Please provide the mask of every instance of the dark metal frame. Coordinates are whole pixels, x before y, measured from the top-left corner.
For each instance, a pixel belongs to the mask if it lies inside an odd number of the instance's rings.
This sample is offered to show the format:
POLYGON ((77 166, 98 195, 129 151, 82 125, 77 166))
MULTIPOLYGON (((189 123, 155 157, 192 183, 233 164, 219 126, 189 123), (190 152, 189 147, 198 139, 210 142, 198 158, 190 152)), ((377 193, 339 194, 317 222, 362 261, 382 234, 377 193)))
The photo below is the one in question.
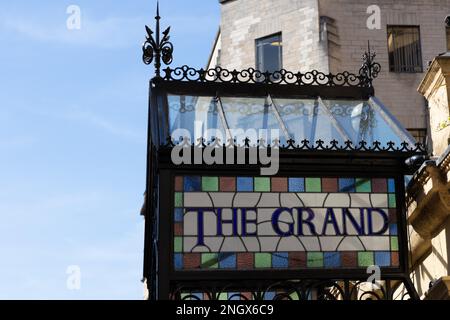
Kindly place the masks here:
MULTIPOLYGON (((319 282, 327 280, 332 281, 362 281, 369 276, 364 269, 304 269, 294 270, 208 271, 176 271, 173 266, 173 217, 171 213, 173 209, 174 179, 175 175, 204 175, 206 169, 207 175, 219 175, 242 176, 257 175, 259 171, 258 166, 197 166, 174 166, 170 161, 170 154, 171 148, 162 148, 159 152, 158 162, 160 183, 158 187, 159 194, 160 214, 153 212, 158 216, 159 242, 163 244, 160 248, 169 248, 169 250, 160 250, 158 254, 159 265, 164 267, 158 273, 158 288, 152 288, 157 294, 154 298, 163 299, 176 298, 181 289, 197 292, 207 288, 213 292, 217 292, 218 288, 233 290, 239 289, 244 291, 254 287, 255 298, 260 288, 269 287, 279 282, 288 282, 298 280, 302 282, 315 280, 319 282)), ((406 218, 404 192, 405 155, 389 152, 383 154, 377 153, 359 153, 347 152, 343 153, 314 151, 307 153, 281 153, 281 159, 279 176, 299 176, 320 177, 324 176, 373 178, 380 177, 393 177, 396 181, 398 237, 399 241, 400 267, 396 268, 381 268, 382 279, 389 282, 404 283, 409 292, 410 298, 418 298, 409 278, 408 265, 408 246, 406 230, 406 218)), ((146 269, 146 277, 152 277, 151 270, 146 269)), ((384 298, 392 297, 387 293, 384 298)))
MULTIPOLYGON (((358 75, 346 72, 335 75, 315 71, 304 73, 294 73, 284 70, 272 74, 251 69, 240 71, 230 71, 219 67, 209 70, 198 70, 185 66, 173 69, 165 68, 163 77, 160 72, 161 58, 165 64, 171 63, 173 47, 168 41, 169 28, 164 34, 163 41, 159 37, 153 42, 151 30, 146 26, 148 36, 143 48, 144 62, 148 64, 155 58, 155 76, 150 82, 146 196, 144 209, 145 219, 144 272, 151 299, 180 298, 180 290, 204 290, 210 293, 210 298, 218 298, 217 293, 226 290, 251 290, 255 299, 261 299, 261 292, 272 286, 294 291, 318 285, 324 281, 331 283, 343 283, 342 293, 345 299, 352 298, 350 287, 352 283, 367 279, 368 275, 363 269, 313 270, 284 270, 280 272, 275 270, 229 271, 175 271, 173 267, 173 200, 175 175, 211 175, 258 175, 260 167, 245 165, 191 165, 173 166, 169 155, 175 143, 160 134, 160 126, 167 127, 168 93, 201 96, 281 96, 289 98, 316 97, 335 99, 366 99, 374 95, 373 80, 380 71, 380 65, 374 61, 375 54, 368 51, 364 56, 364 62, 358 75)), ((395 145, 391 142, 384 146, 377 142, 370 146, 363 142, 357 147, 348 142, 343 147, 332 141, 330 146, 319 140, 312 145, 307 141, 297 142, 289 140, 286 146, 280 148, 280 175, 358 177, 395 177, 396 183, 400 262, 399 268, 382 268, 382 280, 386 280, 386 299, 392 298, 392 290, 399 281, 403 283, 412 299, 419 298, 409 277, 408 262, 408 249, 403 175, 409 171, 404 161, 413 155, 425 153, 422 146, 395 145)), ((206 142, 202 141, 191 148, 206 146, 206 142)), ((159 9, 156 18, 159 32, 159 9)), ((244 148, 250 148, 247 140, 244 148)))

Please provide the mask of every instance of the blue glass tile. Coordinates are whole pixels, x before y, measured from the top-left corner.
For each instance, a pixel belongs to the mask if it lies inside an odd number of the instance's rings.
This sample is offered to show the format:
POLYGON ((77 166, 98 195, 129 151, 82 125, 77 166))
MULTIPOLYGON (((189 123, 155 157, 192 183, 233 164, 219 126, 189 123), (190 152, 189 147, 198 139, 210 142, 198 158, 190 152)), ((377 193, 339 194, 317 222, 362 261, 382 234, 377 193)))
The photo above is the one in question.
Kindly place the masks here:
POLYGON ((237 180, 237 191, 244 192, 252 192, 253 190, 253 178, 245 177, 238 177, 237 180))
POLYGON ((324 255, 324 267, 326 268, 341 267, 341 256, 339 252, 325 252, 324 255))
POLYGON ((305 192, 305 187, 304 178, 289 178, 289 192, 305 192))
POLYGON ((191 292, 193 293, 187 293, 181 296, 188 300, 195 301, 203 300, 203 293, 197 293, 191 292))
POLYGON ((175 208, 175 212, 174 216, 175 222, 183 222, 183 208, 175 208))
POLYGON ((390 266, 391 264, 391 253, 389 252, 375 252, 375 263, 376 265, 381 267, 386 266, 390 266))
POLYGON ((353 178, 340 178, 339 181, 339 192, 355 192, 355 179, 353 178))
POLYGON ((224 253, 219 253, 219 258, 218 256, 219 262, 219 268, 221 269, 225 269, 236 268, 236 254, 224 253))
POLYGON ((397 224, 390 224, 389 228, 390 232, 390 235, 398 235, 397 226, 397 224))
POLYGON ((183 254, 175 254, 174 257, 174 261, 175 269, 179 269, 177 270, 183 269, 183 254))
POLYGON ((284 253, 278 252, 272 254, 272 267, 275 268, 287 268, 288 266, 288 253, 284 253))
POLYGON ((395 193, 395 180, 393 179, 388 179, 388 192, 391 193, 395 193))
POLYGON ((196 192, 201 191, 201 178, 198 176, 185 176, 184 179, 184 191, 187 192, 196 192))
POLYGON ((241 300, 241 297, 239 293, 237 292, 229 292, 228 295, 228 300, 231 301, 237 300, 241 300))
POLYGON ((264 300, 273 300, 275 296, 275 292, 268 292, 264 293, 264 300))

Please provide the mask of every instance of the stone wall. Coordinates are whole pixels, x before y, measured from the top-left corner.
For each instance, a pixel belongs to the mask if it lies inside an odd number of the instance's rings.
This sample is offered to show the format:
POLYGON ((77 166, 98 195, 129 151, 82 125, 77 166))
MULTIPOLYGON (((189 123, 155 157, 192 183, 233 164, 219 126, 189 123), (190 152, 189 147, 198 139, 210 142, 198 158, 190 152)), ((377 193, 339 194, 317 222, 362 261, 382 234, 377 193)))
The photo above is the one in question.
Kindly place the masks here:
POLYGON ((438 156, 442 154, 450 143, 450 97, 449 93, 450 89, 450 53, 437 57, 432 63, 427 74, 421 84, 420 83, 419 92, 428 100, 430 127, 430 131, 432 139, 432 147, 434 155, 438 156))
POLYGON ((226 2, 222 7, 221 36, 222 39, 221 65, 230 69, 241 69, 256 66, 255 45, 255 40, 273 34, 281 32, 283 41, 283 68, 294 71, 307 71, 314 69, 328 70, 328 61, 326 52, 324 48, 324 43, 319 41, 319 14, 317 0, 244 0, 226 2))
POLYGON ((379 78, 375 81, 376 95, 408 129, 424 129, 428 127, 424 98, 416 90, 425 73, 397 73, 389 72, 387 41, 387 25, 419 25, 421 29, 422 57, 425 70, 429 61, 438 54, 446 51, 445 17, 450 13, 450 0, 281 0, 235 0, 222 2, 221 41, 222 39, 221 66, 233 69, 255 67, 255 40, 282 31, 283 43, 283 68, 294 71, 305 71, 316 69, 326 72, 336 72, 345 70, 357 72, 361 64, 361 55, 366 50, 368 39, 378 55, 377 59, 382 65, 383 70, 379 78), (368 14, 366 9, 373 4, 379 5, 381 10, 381 30, 368 30, 367 25, 368 14))
POLYGON ((399 25, 420 26, 423 64, 425 72, 428 64, 436 55, 446 51, 445 17, 450 14, 450 0, 376 0, 320 0, 320 14, 333 18, 337 27, 337 35, 334 40, 339 44, 335 47, 333 55, 339 58, 331 60, 330 71, 335 72, 345 70, 357 70, 360 65, 361 54, 367 47, 367 41, 370 40, 372 48, 377 52, 377 60, 382 66, 382 72, 380 76, 375 82, 376 95, 407 128, 427 128, 425 101, 416 90, 425 73, 389 73, 389 65, 387 45, 387 25, 399 25), (367 19, 371 16, 367 12, 367 8, 373 4, 377 4, 381 10, 381 29, 370 30, 367 26, 367 19))

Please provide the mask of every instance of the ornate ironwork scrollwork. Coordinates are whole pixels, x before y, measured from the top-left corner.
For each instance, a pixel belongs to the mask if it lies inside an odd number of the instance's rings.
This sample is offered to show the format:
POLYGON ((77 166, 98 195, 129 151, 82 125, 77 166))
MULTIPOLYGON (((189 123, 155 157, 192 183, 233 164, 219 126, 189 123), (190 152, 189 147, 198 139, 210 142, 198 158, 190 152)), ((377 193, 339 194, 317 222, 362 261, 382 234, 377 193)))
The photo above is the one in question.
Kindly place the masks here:
POLYGON ((332 87, 336 86, 363 87, 367 87, 367 80, 364 74, 357 75, 346 71, 338 74, 324 73, 317 70, 313 70, 305 73, 299 72, 295 73, 284 69, 270 73, 271 72, 262 72, 253 68, 238 70, 229 70, 218 66, 211 69, 196 69, 185 65, 180 67, 163 69, 164 73, 162 78, 166 81, 181 81, 207 83, 216 82, 238 84, 244 84, 251 83, 258 84, 291 85, 303 86, 307 85, 328 86, 332 87))
POLYGON ((164 64, 169 65, 173 62, 173 45, 170 41, 170 26, 164 32, 163 30, 161 38, 160 31, 160 20, 161 18, 159 14, 159 2, 157 5, 157 13, 155 18, 156 22, 156 40, 153 36, 154 32, 147 26, 145 26, 147 34, 146 39, 142 47, 143 53, 143 62, 148 65, 154 61, 155 71, 156 77, 160 77, 161 59, 164 64))
POLYGON ((239 283, 228 282, 216 283, 203 283, 200 285, 194 285, 191 283, 178 283, 171 289, 171 300, 255 300, 259 301, 264 300, 390 300, 397 299, 404 300, 411 299, 411 292, 408 291, 404 294, 394 298, 394 291, 392 287, 392 280, 385 280, 379 284, 374 284, 358 280, 337 279, 323 280, 295 280, 254 283, 250 286, 246 288, 239 283))

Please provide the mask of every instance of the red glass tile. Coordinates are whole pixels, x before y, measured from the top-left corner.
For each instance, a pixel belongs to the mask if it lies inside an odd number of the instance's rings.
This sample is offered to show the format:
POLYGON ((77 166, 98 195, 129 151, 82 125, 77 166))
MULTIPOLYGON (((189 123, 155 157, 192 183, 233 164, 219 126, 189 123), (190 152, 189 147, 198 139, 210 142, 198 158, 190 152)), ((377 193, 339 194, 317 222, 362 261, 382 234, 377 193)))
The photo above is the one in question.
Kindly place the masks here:
MULTIPOLYGON (((243 292, 240 294, 248 300, 253 300, 253 296, 251 292, 243 292)), ((241 298, 241 300, 246 300, 242 298, 241 298)))
POLYGON ((336 178, 322 178, 322 192, 338 192, 339 190, 338 183, 338 179, 336 178))
POLYGON ((389 217, 389 223, 396 223, 397 221, 397 213, 396 209, 388 209, 389 217))
POLYGON ((245 270, 254 269, 254 257, 253 253, 238 253, 237 256, 237 269, 240 270, 245 270))
POLYGON ((383 178, 376 178, 372 179, 372 192, 379 193, 386 193, 387 191, 387 179, 383 178))
POLYGON ((293 269, 300 268, 305 268, 306 266, 306 253, 304 252, 289 252, 288 255, 288 264, 289 268, 293 269))
POLYGON ((229 192, 235 192, 236 190, 236 185, 235 180, 237 180, 233 177, 220 177, 220 191, 229 192))
POLYGON ((391 265, 394 266, 399 266, 399 253, 397 252, 392 252, 391 255, 391 265))
POLYGON ((182 192, 183 190, 183 177, 179 176, 175 177, 175 191, 178 192, 182 192))
POLYGON ((174 224, 174 232, 175 236, 182 236, 183 234, 183 224, 180 222, 174 224))
POLYGON ((198 253, 185 253, 183 256, 183 263, 184 269, 196 269, 200 268, 201 262, 201 255, 198 253))
POLYGON ((277 177, 273 177, 272 180, 272 187, 271 191, 274 192, 287 192, 288 190, 288 180, 287 178, 277 177))
POLYGON ((357 252, 353 252, 349 251, 347 252, 343 252, 341 253, 342 261, 342 266, 348 268, 353 268, 357 267, 358 263, 357 258, 357 252))

